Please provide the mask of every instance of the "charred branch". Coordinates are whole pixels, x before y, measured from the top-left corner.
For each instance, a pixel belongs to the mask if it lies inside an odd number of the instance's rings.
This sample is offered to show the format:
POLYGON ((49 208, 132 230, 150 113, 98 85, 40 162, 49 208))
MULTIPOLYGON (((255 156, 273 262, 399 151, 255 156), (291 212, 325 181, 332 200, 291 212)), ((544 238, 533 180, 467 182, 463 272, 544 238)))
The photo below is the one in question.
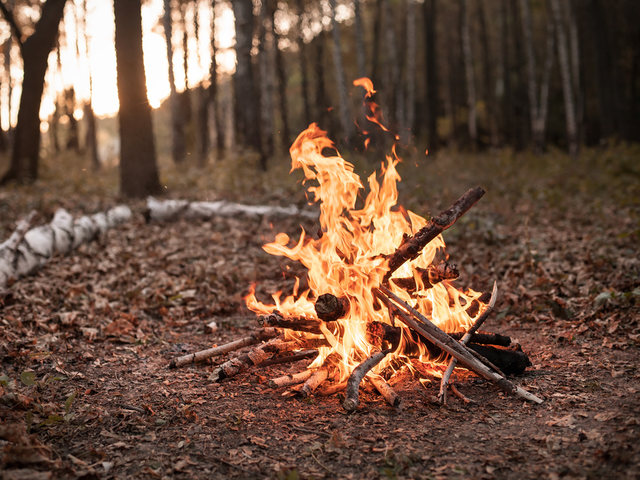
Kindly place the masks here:
MULTIPOLYGON (((416 268, 417 274, 421 281, 423 289, 428 289, 445 280, 453 280, 459 277, 459 272, 456 264, 451 264, 447 262, 443 262, 437 265, 430 265, 427 269, 420 268, 416 268)), ((410 293, 414 292, 417 288, 416 279, 415 277, 402 277, 400 278, 392 278, 391 281, 399 287, 410 293)))
POLYGON ((400 398, 390 385, 381 377, 369 377, 369 380, 380 394, 382 395, 390 406, 394 407, 398 407, 400 404, 400 398))
POLYGON ((388 282, 392 274, 402 265, 407 261, 417 258, 424 247, 441 233, 450 227, 480 199, 484 195, 485 191, 482 187, 477 187, 469 190, 457 200, 452 206, 435 217, 431 218, 428 223, 413 236, 404 241, 390 257, 388 265, 388 271, 384 278, 384 283, 388 282))
MULTIPOLYGON (((319 323, 319 320, 301 317, 289 318, 285 318, 279 311, 275 311, 267 315, 262 315, 257 318, 258 323, 264 327, 273 327, 284 328, 296 331, 302 331, 317 334, 322 334, 319 323)), ((332 322, 326 325, 330 329, 335 326, 332 322)))
POLYGON ((313 372, 309 377, 304 383, 302 387, 298 392, 301 396, 305 398, 310 396, 316 388, 322 384, 328 377, 329 371, 327 367, 323 367, 313 372))
POLYGON ((389 352, 389 350, 385 350, 373 354, 355 368, 351 374, 348 381, 346 391, 346 397, 343 403, 343 408, 348 411, 352 411, 357 408, 359 401, 359 386, 362 380, 370 370, 380 363, 389 352))
POLYGON ((311 370, 304 370, 294 374, 290 374, 279 377, 272 379, 267 383, 272 388, 282 387, 299 384, 305 381, 312 375, 313 371, 311 370))

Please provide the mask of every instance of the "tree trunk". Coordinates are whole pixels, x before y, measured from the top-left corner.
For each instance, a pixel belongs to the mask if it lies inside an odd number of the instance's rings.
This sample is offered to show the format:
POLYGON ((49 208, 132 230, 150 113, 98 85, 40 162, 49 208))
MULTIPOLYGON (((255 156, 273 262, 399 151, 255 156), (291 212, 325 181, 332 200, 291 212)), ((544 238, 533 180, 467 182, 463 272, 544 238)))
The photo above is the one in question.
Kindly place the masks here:
POLYGON ((571 76, 571 64, 567 47, 567 43, 565 27, 562 17, 560 6, 558 0, 550 0, 550 3, 555 27, 557 43, 557 49, 563 92, 568 148, 570 153, 574 158, 578 153, 577 128, 573 86, 573 82, 571 76))
POLYGON ((328 95, 326 89, 324 61, 325 51, 326 32, 322 31, 315 39, 314 71, 316 80, 315 103, 317 110, 317 123, 323 128, 328 129, 333 138, 332 123, 328 121, 328 95))
POLYGON ((307 46, 304 40, 303 33, 303 27, 304 5, 303 0, 297 0, 297 31, 296 40, 299 52, 299 57, 301 77, 301 82, 303 106, 303 113, 305 126, 309 125, 312 121, 311 112, 310 97, 308 73, 307 58, 308 53, 307 46))
POLYGON ((36 25, 33 34, 23 42, 22 48, 23 68, 23 82, 10 166, 0 183, 4 183, 10 180, 27 181, 34 181, 38 176, 39 152, 41 138, 40 133, 40 121, 39 114, 49 53, 55 45, 55 41, 66 0, 47 0, 42 6, 41 16, 36 25))
POLYGON ((64 98, 64 110, 68 123, 68 132, 65 146, 66 150, 74 150, 80 154, 79 129, 78 122, 75 118, 74 114, 76 106, 75 90, 72 85, 63 92, 64 98))
POLYGON ((416 63, 416 9, 415 0, 407 0, 406 11, 406 51, 405 68, 406 82, 405 80, 406 90, 405 98, 404 145, 408 144, 413 130, 415 118, 416 63))
POLYGON ((437 151, 439 144, 437 128, 438 106, 438 82, 436 54, 436 19, 437 15, 436 4, 436 0, 425 0, 423 4, 423 12, 425 28, 425 35, 426 45, 424 50, 425 54, 426 80, 426 101, 427 121, 428 149, 431 154, 437 151))
POLYGON ((490 134, 490 140, 489 142, 492 147, 497 147, 499 143, 499 138, 498 127, 496 119, 496 108, 495 85, 494 76, 492 66, 493 66, 487 25, 486 10, 485 4, 477 2, 479 26, 480 28, 480 42, 482 46, 482 61, 484 88, 484 96, 486 108, 486 113, 490 134))
MULTIPOLYGON (((209 125, 209 92, 204 86, 204 82, 200 82, 196 89, 196 115, 195 122, 197 145, 197 155, 198 167, 203 168, 207 163, 210 148, 209 125)), ((198 69, 201 70, 202 64, 201 57, 199 52, 200 38, 200 26, 199 1, 194 1, 193 21, 194 33, 196 44, 196 56, 198 69)))
POLYGON ((385 6, 384 4, 384 0, 376 0, 375 13, 373 27, 373 47, 371 63, 371 79, 379 90, 385 88, 383 77, 380 73, 381 56, 383 37, 382 28, 383 30, 383 18, 385 6))
POLYGON ((577 133, 578 143, 582 144, 584 140, 584 109, 585 105, 582 86, 580 58, 580 46, 577 17, 577 3, 573 0, 564 2, 564 13, 567 19, 569 30, 569 37, 572 81, 575 98, 577 133))
POLYGON ((215 32, 216 32, 215 22, 216 18, 215 12, 216 4, 216 0, 212 0, 211 9, 212 14, 211 33, 211 39, 212 55, 210 69, 209 99, 214 126, 214 132, 217 150, 219 156, 223 155, 225 142, 224 132, 219 103, 219 97, 217 63, 217 49, 215 32))
POLYGON ((12 129, 13 100, 12 99, 13 85, 11 73, 11 51, 13 43, 13 39, 10 35, 5 42, 4 47, 4 69, 6 77, 7 87, 7 111, 8 125, 7 129, 10 133, 12 129))
POLYGON ((467 94, 468 124, 468 131, 472 149, 477 149, 477 110, 476 106, 477 100, 476 95, 474 70, 470 36, 469 23, 467 4, 467 0, 460 0, 461 36, 467 94))
POLYGON ((182 163, 186 157, 186 147, 184 127, 184 123, 182 119, 180 104, 175 83, 175 75, 174 71, 172 33, 173 31, 171 0, 164 0, 163 5, 164 9, 163 14, 163 23, 168 65, 168 76, 170 88, 169 102, 171 113, 172 157, 175 164, 182 163))
POLYGON ((391 114, 391 130, 399 133, 404 127, 402 123, 404 119, 403 98, 402 88, 400 83, 401 73, 400 69, 401 65, 399 58, 393 11, 389 0, 384 0, 384 10, 383 23, 386 36, 385 42, 386 50, 384 69, 387 74, 387 79, 385 83, 385 90, 391 114))
POLYGON ((513 94, 511 83, 511 71, 510 50, 509 46, 511 42, 509 24, 509 0, 502 0, 500 7, 500 36, 501 54, 500 58, 503 87, 501 109, 501 117, 502 129, 506 142, 512 146, 514 143, 514 137, 513 94))
POLYGON ((266 158, 261 145, 260 118, 258 94, 255 87, 251 54, 253 35, 253 0, 236 0, 232 2, 235 19, 236 47, 236 54, 237 62, 233 82, 235 94, 234 108, 235 118, 235 131, 236 137, 239 142, 254 148, 260 155, 260 166, 265 171, 267 167, 266 158))
POLYGON ((267 157, 272 157, 274 152, 274 93, 273 62, 271 57, 273 44, 275 43, 273 37, 269 38, 272 30, 270 24, 272 20, 266 0, 261 3, 258 30, 258 38, 259 42, 258 53, 259 82, 261 123, 263 146, 264 152, 267 157))
POLYGON ((289 123, 287 95, 287 80, 285 60, 279 45, 280 36, 276 29, 275 18, 275 14, 278 1, 270 0, 270 17, 271 23, 272 43, 275 55, 275 62, 278 91, 278 95, 280 103, 279 107, 281 119, 281 136, 283 149, 287 150, 291 143, 289 123))
MULTIPOLYGON (((100 163, 98 153, 97 132, 95 115, 92 107, 93 91, 93 76, 90 65, 88 66, 89 94, 89 98, 85 101, 83 117, 85 118, 87 123, 86 138, 85 144, 90 156, 92 169, 96 171, 100 169, 100 163)), ((87 0, 83 0, 82 8, 83 12, 82 19, 82 33, 85 43, 85 52, 86 58, 90 58, 90 53, 89 40, 87 32, 86 18, 87 14, 87 0)))
POLYGON ((366 77, 366 55, 364 37, 364 33, 361 10, 361 4, 360 0, 354 0, 354 6, 355 40, 356 59, 357 71, 357 77, 366 77))
POLYGON ((160 192, 161 188, 158 176, 150 106, 146 94, 146 79, 143 60, 141 16, 141 0, 114 0, 115 35, 118 93, 120 106, 119 113, 119 128, 121 145, 120 172, 120 189, 122 194, 129 197, 142 197, 160 192))
MULTIPOLYGON (((192 125, 193 115, 191 100, 191 94, 188 77, 189 65, 189 58, 187 19, 187 13, 188 3, 183 0, 180 4, 180 13, 182 32, 183 65, 184 83, 184 91, 179 95, 181 102, 182 118, 183 122, 187 129, 192 125)), ((191 146, 191 141, 187 143, 191 146)))
POLYGON ((338 91, 339 100, 338 109, 341 129, 340 138, 349 142, 354 138, 354 127, 351 118, 350 106, 345 75, 343 65, 343 58, 341 48, 342 44, 340 36, 340 28, 336 19, 336 0, 330 0, 333 47, 333 58, 335 74, 336 87, 338 91))

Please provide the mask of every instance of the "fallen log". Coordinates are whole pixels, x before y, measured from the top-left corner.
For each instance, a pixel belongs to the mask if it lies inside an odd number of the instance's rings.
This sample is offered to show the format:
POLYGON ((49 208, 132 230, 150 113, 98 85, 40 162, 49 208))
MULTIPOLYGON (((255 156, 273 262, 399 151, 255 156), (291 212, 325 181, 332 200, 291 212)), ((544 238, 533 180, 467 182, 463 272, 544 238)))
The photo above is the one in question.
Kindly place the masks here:
POLYGON ((424 227, 411 237, 407 238, 390 257, 388 263, 388 270, 384 278, 383 282, 388 282, 394 272, 407 261, 417 258, 424 247, 441 233, 450 227, 480 199, 485 194, 485 190, 481 187, 477 187, 469 190, 458 199, 450 208, 431 218, 424 227))
POLYGON ((58 209, 50 223, 28 229, 33 218, 33 213, 21 222, 8 240, 0 245, 0 288, 4 287, 10 279, 23 277, 33 272, 42 266, 53 256, 57 254, 65 254, 82 244, 91 241, 108 230, 127 220, 131 217, 131 210, 126 206, 117 206, 107 211, 74 219, 65 209, 58 209))
POLYGON ((158 200, 150 196, 147 200, 147 207, 143 215, 147 221, 170 221, 181 217, 188 218, 208 219, 215 216, 232 217, 243 215, 250 217, 281 217, 298 216, 313 219, 318 219, 318 213, 313 211, 301 209, 293 205, 287 207, 260 205, 248 205, 225 201, 202 202, 204 201, 191 202, 186 200, 158 200))

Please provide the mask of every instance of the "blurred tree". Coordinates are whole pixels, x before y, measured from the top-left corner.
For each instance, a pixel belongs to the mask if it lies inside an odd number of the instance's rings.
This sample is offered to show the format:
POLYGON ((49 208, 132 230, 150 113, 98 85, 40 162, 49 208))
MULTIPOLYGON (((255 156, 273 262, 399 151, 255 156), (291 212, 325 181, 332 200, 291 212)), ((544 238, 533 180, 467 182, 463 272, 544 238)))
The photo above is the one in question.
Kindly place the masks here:
POLYGON ((258 26, 258 68, 259 78, 258 85, 260 100, 260 108, 262 137, 264 152, 266 156, 271 157, 274 151, 274 87, 272 52, 273 54, 273 38, 271 35, 271 17, 267 1, 261 1, 258 26))
POLYGON ((361 9, 361 4, 360 0, 353 0, 354 8, 354 25, 355 39, 356 61, 357 69, 356 73, 357 77, 366 77, 366 55, 364 37, 364 32, 361 9))
POLYGON ((436 49, 436 0, 425 0, 423 4, 423 16, 425 28, 425 48, 424 46, 426 75, 424 75, 426 82, 425 88, 427 133, 428 145, 429 151, 435 153, 439 146, 437 126, 439 93, 437 69, 436 49))
POLYGON ((260 167, 266 171, 267 166, 266 157, 262 149, 258 93, 255 85, 251 53, 254 29, 253 8, 253 0, 234 0, 232 3, 235 20, 236 48, 236 69, 233 76, 234 100, 235 135, 240 143, 252 147, 260 154, 260 167))
POLYGON ((285 59, 280 46, 280 35, 276 23, 277 0, 267 0, 269 5, 272 39, 273 48, 275 55, 275 65, 278 89, 279 107, 281 122, 281 140, 283 148, 286 150, 290 145, 291 140, 290 135, 287 95, 287 77, 286 72, 285 59))
POLYGON ((527 89, 529 105, 530 124, 531 134, 535 152, 540 153, 544 150, 547 119, 550 75, 553 63, 554 53, 554 26, 553 22, 547 22, 547 40, 545 60, 538 93, 536 78, 536 68, 532 22, 529 0, 520 0, 520 8, 527 66, 527 89))
POLYGON ((218 68, 216 54, 217 56, 216 33, 216 0, 212 0, 211 5, 212 18, 211 23, 211 54, 209 95, 209 100, 211 107, 211 113, 214 123, 214 132, 218 154, 221 155, 224 150, 224 133, 219 105, 218 92, 218 68))
POLYGON ((40 121, 39 114, 49 54, 54 46, 66 0, 46 0, 41 7, 41 15, 35 26, 32 34, 28 37, 24 36, 21 29, 17 24, 11 11, 4 2, 0 2, 0 9, 5 19, 9 24, 15 39, 19 46, 23 62, 23 79, 18 118, 14 135, 12 156, 9 169, 1 179, 0 184, 11 180, 26 181, 34 181, 38 176, 38 172, 40 141, 40 121))
POLYGON ((497 147, 499 143, 498 127, 496 119, 496 103, 495 90, 494 67, 492 59, 489 37, 489 30, 487 26, 486 4, 483 2, 477 2, 477 16, 479 25, 481 50, 484 97, 486 111, 486 115, 490 133, 489 144, 493 147, 497 147))
POLYGON ((416 79, 416 11, 415 0, 407 0, 406 5, 406 33, 405 80, 405 112, 404 129, 402 133, 404 143, 408 144, 411 133, 414 129, 416 93, 415 83, 416 79))
MULTIPOLYGON (((86 137, 85 144, 90 157, 90 163, 93 170, 96 171, 100 169, 100 162, 98 154, 98 147, 96 121, 93 105, 93 75, 90 62, 88 68, 89 96, 85 101, 83 107, 83 116, 87 124, 86 129, 86 137)), ((78 15, 78 19, 81 23, 81 29, 85 47, 85 54, 88 60, 90 57, 90 44, 86 21, 87 15, 87 0, 82 0, 82 12, 78 15)))
POLYGON ((477 103, 475 83, 474 64, 473 53, 471 47, 471 38, 469 24, 469 14, 467 6, 467 0, 460 0, 461 37, 466 86, 467 100, 467 111, 468 117, 467 124, 472 150, 477 147, 478 134, 477 131, 477 103))
POLYGON ((117 68, 118 93, 120 105, 119 113, 120 149, 120 188, 123 195, 130 197, 140 197, 159 193, 161 189, 158 176, 150 106, 146 95, 146 80, 143 60, 141 14, 141 0, 114 0, 115 32, 115 41, 117 68))
POLYGON ((172 4, 171 0, 163 0, 163 25, 166 45, 168 68, 168 77, 170 89, 169 100, 171 116, 172 160, 177 164, 182 163, 186 157, 186 144, 181 105, 176 88, 173 57, 173 43, 172 39, 173 35, 172 4))
POLYGON ((297 21, 296 25, 297 29, 295 38, 299 53, 299 65, 301 77, 301 82, 303 106, 303 120, 305 127, 311 123, 310 91, 308 75, 307 56, 307 45, 304 38, 304 27, 303 20, 305 17, 304 4, 303 0, 296 0, 297 13, 297 21))
POLYGON ((336 19, 336 0, 329 0, 332 30, 333 48, 333 58, 335 73, 336 88, 338 92, 338 109, 341 131, 339 136, 341 140, 351 141, 354 136, 354 128, 351 114, 349 106, 349 97, 347 91, 346 79, 343 64, 343 58, 341 49, 342 45, 340 33, 340 27, 336 19))

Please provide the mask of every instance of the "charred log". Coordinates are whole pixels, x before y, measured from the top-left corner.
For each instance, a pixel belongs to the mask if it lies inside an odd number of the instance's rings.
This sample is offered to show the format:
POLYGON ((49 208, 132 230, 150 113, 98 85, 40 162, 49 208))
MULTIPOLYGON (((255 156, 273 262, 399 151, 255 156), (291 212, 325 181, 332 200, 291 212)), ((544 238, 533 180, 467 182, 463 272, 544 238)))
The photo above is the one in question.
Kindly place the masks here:
POLYGON ((318 317, 326 322, 331 322, 342 318, 348 314, 349 310, 349 301, 343 297, 338 297, 327 293, 319 296, 315 304, 315 310, 318 317))
MULTIPOLYGON (((437 265, 430 265, 427 269, 420 268, 416 268, 418 275, 421 280, 423 289, 428 289, 445 280, 453 280, 459 277, 459 272, 456 264, 451 264, 447 262, 443 262, 437 265)), ((415 277, 402 277, 400 278, 392 278, 391 281, 399 287, 410 293, 414 292, 417 288, 415 277)))

